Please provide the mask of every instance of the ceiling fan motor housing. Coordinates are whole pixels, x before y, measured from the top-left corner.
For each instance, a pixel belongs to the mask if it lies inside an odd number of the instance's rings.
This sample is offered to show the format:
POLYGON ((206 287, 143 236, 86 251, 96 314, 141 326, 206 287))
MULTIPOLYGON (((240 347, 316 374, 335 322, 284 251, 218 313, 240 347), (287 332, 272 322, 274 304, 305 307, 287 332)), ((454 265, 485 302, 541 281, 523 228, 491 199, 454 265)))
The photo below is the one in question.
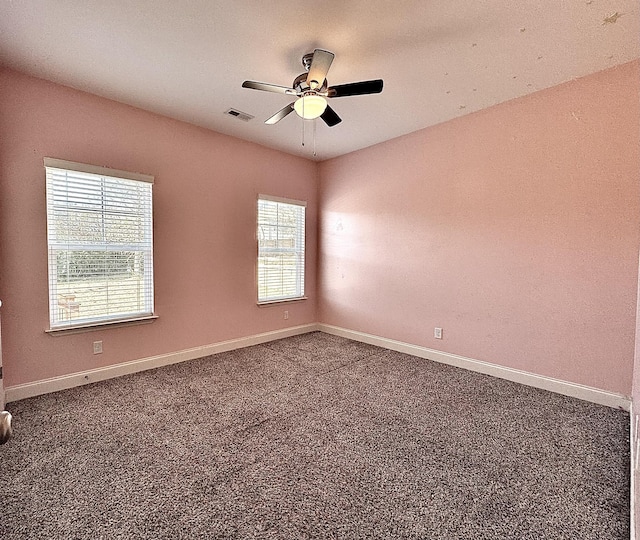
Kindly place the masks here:
POLYGON ((326 91, 327 87, 327 82, 326 78, 318 88, 312 89, 307 82, 308 73, 305 73, 300 75, 293 80, 292 88, 295 89, 298 94, 301 94, 307 92, 312 92, 317 93, 326 91))
POLYGON ((299 93, 310 89, 306 81, 307 77, 307 73, 300 75, 294 79, 292 86, 294 90, 299 93))

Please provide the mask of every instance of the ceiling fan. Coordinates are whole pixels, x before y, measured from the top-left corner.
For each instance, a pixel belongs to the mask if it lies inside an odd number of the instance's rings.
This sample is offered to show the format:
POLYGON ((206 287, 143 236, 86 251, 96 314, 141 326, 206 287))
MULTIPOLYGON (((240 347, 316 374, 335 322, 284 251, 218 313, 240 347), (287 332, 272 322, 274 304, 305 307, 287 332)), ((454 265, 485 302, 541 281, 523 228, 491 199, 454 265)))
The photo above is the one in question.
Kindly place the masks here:
POLYGON ((381 79, 357 82, 333 86, 329 86, 326 77, 335 55, 327 50, 315 49, 313 53, 305 54, 302 59, 302 63, 307 72, 297 76, 290 87, 281 86, 253 81, 244 81, 241 87, 259 90, 280 93, 287 95, 297 96, 297 100, 289 104, 265 121, 266 124, 275 124, 295 110, 298 115, 305 119, 312 119, 320 117, 330 128, 343 121, 327 103, 326 98, 331 98, 380 93, 384 87, 381 79))

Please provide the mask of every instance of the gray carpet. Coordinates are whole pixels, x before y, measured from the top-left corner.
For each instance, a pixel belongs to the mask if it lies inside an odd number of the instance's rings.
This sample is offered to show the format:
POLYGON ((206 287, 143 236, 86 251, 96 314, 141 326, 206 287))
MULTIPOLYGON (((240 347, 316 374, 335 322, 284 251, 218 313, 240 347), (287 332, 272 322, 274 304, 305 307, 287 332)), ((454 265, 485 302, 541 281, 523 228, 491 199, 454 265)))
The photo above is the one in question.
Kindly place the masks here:
POLYGON ((313 333, 9 404, 7 408, 14 416, 14 438, 0 449, 0 539, 24 539, 336 538, 517 539, 629 539, 629 469, 628 413, 611 409, 321 333, 313 333))

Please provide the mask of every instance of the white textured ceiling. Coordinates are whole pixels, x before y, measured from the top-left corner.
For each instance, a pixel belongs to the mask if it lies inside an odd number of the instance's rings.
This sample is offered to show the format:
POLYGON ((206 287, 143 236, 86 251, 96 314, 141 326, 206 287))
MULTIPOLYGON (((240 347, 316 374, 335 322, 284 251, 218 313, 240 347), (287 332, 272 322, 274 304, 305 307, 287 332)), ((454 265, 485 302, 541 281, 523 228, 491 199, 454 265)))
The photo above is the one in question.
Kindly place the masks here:
POLYGON ((255 0, 0 0, 0 64, 49 80, 281 150, 319 160, 334 157, 640 57, 640 2, 636 0, 337 0, 259 2, 255 0), (384 91, 376 95, 336 98, 329 102, 344 122, 331 128, 316 120, 316 157, 312 156, 313 122, 306 122, 306 147, 301 146, 303 121, 293 113, 274 126, 264 125, 265 120, 292 100, 289 96, 240 88, 246 79, 288 86, 303 70, 301 56, 319 46, 336 54, 327 78, 330 85, 380 78, 384 79, 384 91), (223 114, 231 107, 256 117, 247 123, 223 114))

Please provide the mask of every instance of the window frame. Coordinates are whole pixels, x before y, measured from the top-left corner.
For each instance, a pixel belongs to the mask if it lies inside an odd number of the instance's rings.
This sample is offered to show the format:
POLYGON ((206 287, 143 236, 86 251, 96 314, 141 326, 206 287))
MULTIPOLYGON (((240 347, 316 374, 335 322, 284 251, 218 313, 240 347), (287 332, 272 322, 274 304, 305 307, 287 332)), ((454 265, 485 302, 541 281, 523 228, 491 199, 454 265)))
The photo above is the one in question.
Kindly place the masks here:
MULTIPOLYGON (((153 236, 153 192, 154 176, 52 158, 44 158, 45 174, 48 269, 49 328, 45 331, 50 334, 63 333, 72 333, 103 328, 109 326, 119 326, 129 324, 140 324, 151 322, 157 318, 155 311, 154 253, 153 236), (99 315, 80 318, 75 321, 70 317, 65 321, 56 312, 60 310, 58 299, 58 277, 55 271, 55 263, 51 264, 53 253, 63 252, 52 238, 50 227, 53 192, 49 192, 50 186, 49 169, 98 176, 103 182, 107 179, 129 182, 130 181, 148 184, 148 193, 145 197, 146 208, 143 216, 144 240, 127 245, 125 251, 132 251, 141 253, 146 265, 150 266, 150 271, 143 274, 143 278, 146 283, 144 307, 141 311, 121 312, 110 315, 99 315)), ((110 242, 77 241, 76 245, 83 244, 80 251, 112 251, 105 248, 110 242)), ((104 217, 110 214, 103 209, 99 214, 104 217)), ((111 243, 111 247, 118 245, 111 243)))
POLYGON ((307 202, 305 201, 263 194, 258 194, 256 204, 256 273, 255 277, 257 304, 259 306, 265 306, 276 304, 295 302, 308 299, 305 293, 306 277, 306 237, 307 233, 306 218, 306 214, 307 202), (298 231, 303 244, 301 249, 296 248, 294 251, 282 251, 285 252, 302 254, 302 260, 301 269, 299 264, 295 265, 297 274, 296 281, 300 283, 300 288, 299 293, 294 296, 280 296, 276 297, 272 296, 261 299, 260 292, 260 259, 261 255, 260 240, 260 205, 261 201, 279 204, 297 206, 302 210, 302 232, 298 231))

